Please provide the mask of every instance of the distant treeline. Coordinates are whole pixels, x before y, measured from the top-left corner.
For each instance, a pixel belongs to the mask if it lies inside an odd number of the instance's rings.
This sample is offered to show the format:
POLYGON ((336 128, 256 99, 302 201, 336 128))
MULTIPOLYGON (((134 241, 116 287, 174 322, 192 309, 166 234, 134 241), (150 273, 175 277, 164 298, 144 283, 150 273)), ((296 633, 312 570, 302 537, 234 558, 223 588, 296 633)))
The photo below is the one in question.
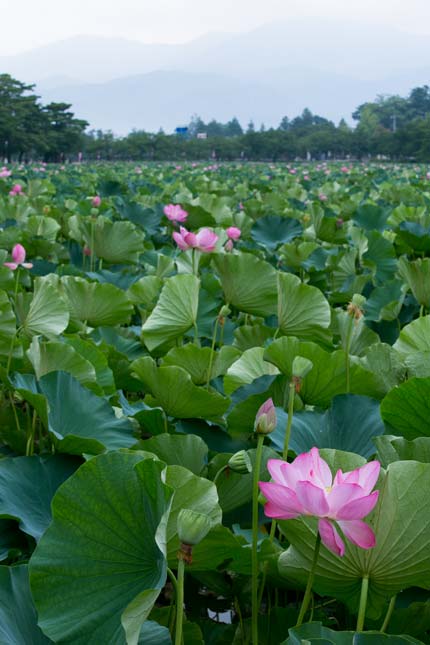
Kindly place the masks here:
POLYGON ((3 73, 0 77, 0 157, 23 161, 33 158, 42 158, 46 161, 60 161, 71 159, 82 153, 85 159, 150 161, 175 160, 269 160, 276 161, 297 159, 358 158, 383 156, 394 160, 430 162, 430 87, 426 85, 413 89, 407 97, 395 96, 378 96, 375 101, 360 105, 352 116, 357 124, 352 128, 342 119, 338 125, 305 109, 301 116, 291 119, 284 117, 278 127, 266 129, 263 124, 257 131, 252 121, 244 131, 236 117, 224 124, 213 120, 206 124, 199 116, 193 116, 186 132, 179 134, 165 134, 161 129, 156 135, 138 129, 123 137, 101 130, 86 132, 87 122, 75 118, 68 103, 54 103, 44 106, 39 103, 39 97, 33 93, 34 86, 24 84, 3 73))

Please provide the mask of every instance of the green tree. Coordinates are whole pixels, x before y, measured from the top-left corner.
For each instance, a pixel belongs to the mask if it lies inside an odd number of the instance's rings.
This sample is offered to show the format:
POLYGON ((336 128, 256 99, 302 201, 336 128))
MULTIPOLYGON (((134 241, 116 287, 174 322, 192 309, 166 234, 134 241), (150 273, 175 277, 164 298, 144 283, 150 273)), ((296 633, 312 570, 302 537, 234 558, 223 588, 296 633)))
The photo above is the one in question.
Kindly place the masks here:
POLYGON ((43 112, 46 117, 47 127, 47 149, 45 153, 45 161, 62 161, 66 156, 69 153, 78 151, 82 146, 83 140, 83 133, 88 124, 86 121, 74 118, 74 113, 70 111, 71 104, 65 103, 51 103, 43 108, 43 112))
POLYGON ((43 136, 42 138, 44 120, 41 107, 38 101, 38 97, 33 92, 34 86, 23 83, 6 74, 0 74, 0 151, 10 162, 14 155, 21 160, 25 153, 29 153, 43 146, 43 136))

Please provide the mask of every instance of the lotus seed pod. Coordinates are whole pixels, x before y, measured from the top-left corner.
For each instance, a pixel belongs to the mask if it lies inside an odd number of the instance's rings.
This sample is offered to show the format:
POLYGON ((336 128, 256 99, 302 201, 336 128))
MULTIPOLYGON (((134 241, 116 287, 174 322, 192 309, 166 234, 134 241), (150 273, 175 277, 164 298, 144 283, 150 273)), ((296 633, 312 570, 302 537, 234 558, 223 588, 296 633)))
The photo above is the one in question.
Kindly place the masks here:
POLYGON ((236 453, 229 459, 228 463, 228 467, 234 472, 241 474, 247 474, 252 472, 252 464, 249 456, 246 450, 241 450, 236 453))
POLYGON ((313 363, 309 359, 300 356, 296 356, 293 361, 292 368, 292 376, 298 378, 302 379, 310 372, 313 367, 313 363))
POLYGON ((208 516, 190 509, 182 509, 179 513, 177 523, 178 536, 181 543, 191 546, 198 544, 204 539, 212 527, 212 521, 208 516))

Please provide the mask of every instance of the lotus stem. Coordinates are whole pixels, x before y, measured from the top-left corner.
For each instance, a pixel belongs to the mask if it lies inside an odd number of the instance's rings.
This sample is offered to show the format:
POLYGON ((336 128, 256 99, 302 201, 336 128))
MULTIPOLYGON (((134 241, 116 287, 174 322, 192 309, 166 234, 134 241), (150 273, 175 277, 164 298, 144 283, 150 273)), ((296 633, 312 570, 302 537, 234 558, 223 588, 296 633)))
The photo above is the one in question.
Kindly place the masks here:
POLYGON ((258 645, 258 577, 259 573, 258 560, 258 501, 259 489, 258 485, 260 474, 261 464, 263 451, 264 435, 258 433, 258 439, 255 466, 253 473, 252 517, 252 629, 251 629, 253 645, 258 645))
POLYGON ((183 559, 179 557, 178 564, 177 576, 176 599, 176 620, 175 641, 175 645, 182 645, 182 632, 183 620, 184 588, 184 581, 185 563, 183 559))
POLYGON ((290 441, 292 424, 294 411, 295 387, 295 383, 293 379, 289 385, 288 411, 288 416, 286 429, 284 443, 283 454, 283 458, 285 461, 287 460, 289 444, 290 441))
POLYGON ((388 627, 388 625, 395 607, 396 600, 398 595, 394 595, 390 600, 389 606, 383 623, 380 630, 380 633, 384 633, 388 627))
POLYGON ((36 410, 33 410, 33 413, 31 427, 29 435, 26 446, 26 456, 32 456, 34 451, 34 445, 36 425, 37 418, 37 414, 36 410))
POLYGON ((206 389, 209 389, 209 384, 210 384, 212 368, 213 364, 213 360, 215 349, 217 333, 218 329, 219 318, 217 315, 215 322, 212 340, 211 348, 211 352, 209 361, 207 381, 206 385, 206 389))
POLYGON ((316 567, 318 559, 320 548, 321 542, 321 538, 319 532, 317 534, 314 550, 313 560, 309 574, 306 588, 299 614, 298 620, 296 626, 297 627, 301 626, 309 605, 310 600, 312 595, 312 588, 314 580, 316 567))
POLYGON ((90 267, 90 271, 94 271, 94 239, 95 235, 94 226, 94 221, 92 217, 91 224, 91 244, 90 267))
POLYGON ((216 484, 217 480, 218 480, 222 473, 226 471, 228 467, 228 464, 226 464, 218 470, 213 480, 213 484, 216 484))
POLYGON ((364 629, 365 616, 366 612, 368 594, 369 582, 369 576, 363 576, 362 581, 360 599, 358 615, 356 629, 357 632, 362 632, 364 629))
POLYGON ((354 316, 351 315, 348 326, 345 344, 345 360, 346 382, 346 393, 350 393, 350 350, 351 346, 352 336, 354 321, 354 316))

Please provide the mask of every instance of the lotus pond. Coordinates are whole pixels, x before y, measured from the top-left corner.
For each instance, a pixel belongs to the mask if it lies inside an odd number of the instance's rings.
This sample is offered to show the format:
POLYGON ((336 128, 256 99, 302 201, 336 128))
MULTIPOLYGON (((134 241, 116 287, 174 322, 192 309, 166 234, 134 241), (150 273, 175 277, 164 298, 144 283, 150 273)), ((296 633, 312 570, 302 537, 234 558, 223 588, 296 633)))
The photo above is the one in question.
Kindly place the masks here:
POLYGON ((225 645, 430 643, 430 176, 425 166, 300 164, 296 165, 247 164, 15 166, 0 170, 0 559, 0 643, 26 645, 49 643, 92 644, 225 645))

